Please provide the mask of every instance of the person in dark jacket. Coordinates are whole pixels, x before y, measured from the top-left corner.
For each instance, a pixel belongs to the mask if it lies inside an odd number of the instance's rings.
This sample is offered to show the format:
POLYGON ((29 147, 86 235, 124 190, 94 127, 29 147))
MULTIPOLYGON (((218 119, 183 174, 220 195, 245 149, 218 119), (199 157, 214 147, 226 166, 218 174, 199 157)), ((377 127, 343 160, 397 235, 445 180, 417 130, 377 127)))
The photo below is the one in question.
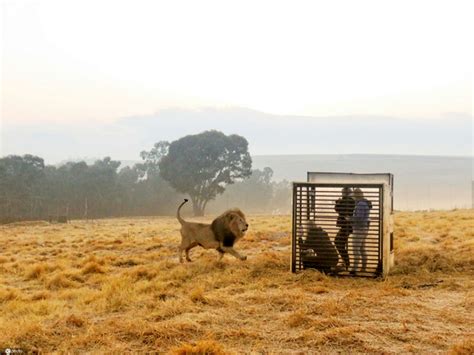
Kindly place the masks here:
POLYGON ((334 245, 331 241, 329 234, 312 220, 307 220, 305 228, 305 239, 299 237, 299 246, 301 249, 303 268, 315 268, 325 273, 329 273, 335 270, 335 268, 338 262, 338 254, 334 245))
POLYGON ((372 204, 369 200, 365 199, 362 190, 357 187, 354 191, 354 198, 356 203, 352 218, 353 232, 354 261, 354 269, 358 268, 360 261, 361 263, 361 271, 365 272, 367 264, 367 255, 365 246, 370 224, 370 211, 372 208, 372 204))
POLYGON ((335 209, 338 214, 338 216, 336 224, 339 230, 335 238, 335 245, 344 263, 347 271, 349 267, 349 257, 347 248, 348 244, 348 237, 353 231, 351 219, 354 211, 355 205, 355 200, 351 196, 352 192, 349 187, 344 187, 341 192, 343 196, 335 202, 335 209))

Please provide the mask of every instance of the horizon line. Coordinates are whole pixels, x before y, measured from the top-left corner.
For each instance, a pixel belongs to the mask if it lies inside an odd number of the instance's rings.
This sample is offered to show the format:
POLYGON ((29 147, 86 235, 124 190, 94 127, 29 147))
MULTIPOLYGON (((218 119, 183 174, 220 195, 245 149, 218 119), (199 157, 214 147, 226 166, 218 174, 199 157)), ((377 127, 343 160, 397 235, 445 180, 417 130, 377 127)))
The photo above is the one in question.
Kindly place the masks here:
MULTIPOLYGON (((474 154, 468 155, 447 155, 425 154, 407 154, 385 153, 337 153, 333 154, 315 153, 297 153, 295 154, 251 154, 251 157, 279 157, 286 156, 290 157, 299 156, 360 156, 388 156, 411 157, 425 157, 448 158, 469 158, 474 159, 474 154)), ((119 161, 143 161, 140 159, 117 159, 112 157, 108 155, 104 155, 102 158, 98 157, 91 157, 71 158, 63 159, 60 163, 70 161, 93 160, 99 160, 109 156, 112 160, 119 161)), ((12 155, 18 155, 16 154, 9 154, 12 155)))

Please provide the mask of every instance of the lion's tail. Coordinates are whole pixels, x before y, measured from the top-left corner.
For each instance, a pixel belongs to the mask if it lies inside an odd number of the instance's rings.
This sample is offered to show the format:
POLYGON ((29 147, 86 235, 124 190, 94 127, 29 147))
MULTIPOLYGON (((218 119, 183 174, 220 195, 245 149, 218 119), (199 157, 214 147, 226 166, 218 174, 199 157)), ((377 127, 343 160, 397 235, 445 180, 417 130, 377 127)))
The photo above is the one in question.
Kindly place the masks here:
POLYGON ((182 206, 188 202, 188 199, 184 199, 184 203, 183 201, 179 207, 178 206, 177 213, 177 218, 181 225, 185 223, 185 220, 181 217, 180 213, 180 209, 181 211, 182 206))

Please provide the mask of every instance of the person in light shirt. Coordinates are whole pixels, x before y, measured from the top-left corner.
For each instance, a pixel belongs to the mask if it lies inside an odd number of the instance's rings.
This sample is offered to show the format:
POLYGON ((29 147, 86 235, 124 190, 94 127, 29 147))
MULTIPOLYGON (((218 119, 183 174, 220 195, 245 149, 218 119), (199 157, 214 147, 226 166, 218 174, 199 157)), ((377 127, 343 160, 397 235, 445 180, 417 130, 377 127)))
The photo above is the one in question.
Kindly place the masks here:
POLYGON ((364 198, 364 194, 360 188, 355 188, 354 191, 355 206, 352 218, 353 235, 354 259, 353 266, 354 270, 358 270, 360 262, 361 266, 360 271, 365 272, 367 265, 367 255, 365 246, 370 224, 370 211, 372 208, 372 203, 364 198))

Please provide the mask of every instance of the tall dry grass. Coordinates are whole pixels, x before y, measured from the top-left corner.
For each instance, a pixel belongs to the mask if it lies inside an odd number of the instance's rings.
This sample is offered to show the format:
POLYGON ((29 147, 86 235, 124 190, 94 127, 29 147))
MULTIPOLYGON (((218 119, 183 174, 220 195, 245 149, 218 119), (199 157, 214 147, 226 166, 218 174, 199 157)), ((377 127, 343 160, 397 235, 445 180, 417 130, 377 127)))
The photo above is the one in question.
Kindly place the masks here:
POLYGON ((311 269, 295 275, 289 272, 291 220, 289 216, 249 216, 250 232, 237 246, 250 257, 245 263, 226 255, 221 263, 216 252, 196 248, 191 252, 192 264, 178 264, 177 249, 179 240, 178 223, 172 218, 144 218, 77 221, 61 226, 44 223, 20 223, 0 227, 2 250, 0 260, 0 347, 15 347, 46 352, 168 352, 178 354, 216 354, 250 352, 275 353, 283 352, 316 353, 374 353, 445 352, 454 354, 473 353, 474 259, 474 210, 461 210, 448 212, 397 213, 395 217, 396 267, 388 278, 382 280, 329 277, 311 269))

